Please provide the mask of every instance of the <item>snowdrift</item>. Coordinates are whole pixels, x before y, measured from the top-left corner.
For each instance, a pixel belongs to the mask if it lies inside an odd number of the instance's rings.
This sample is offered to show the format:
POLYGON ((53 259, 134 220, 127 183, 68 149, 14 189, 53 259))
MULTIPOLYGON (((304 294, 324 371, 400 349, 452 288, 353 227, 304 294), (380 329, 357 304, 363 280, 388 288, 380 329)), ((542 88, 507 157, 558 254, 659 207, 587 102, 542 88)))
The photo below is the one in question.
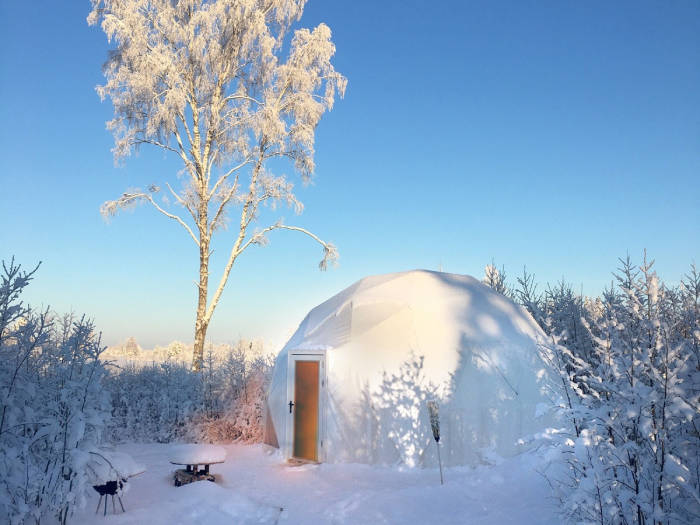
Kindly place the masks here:
POLYGON ((318 461, 402 464, 409 466, 434 466, 437 458, 425 402, 436 398, 440 404, 442 460, 450 465, 473 464, 495 456, 511 456, 523 448, 517 441, 546 427, 548 422, 539 417, 543 404, 550 404, 551 379, 539 355, 538 342, 546 337, 524 309, 470 276, 419 270, 364 278, 311 310, 277 357, 268 394, 266 441, 279 447, 287 458, 295 455, 295 416, 290 405, 300 393, 294 386, 295 359, 320 359, 317 433, 318 461))

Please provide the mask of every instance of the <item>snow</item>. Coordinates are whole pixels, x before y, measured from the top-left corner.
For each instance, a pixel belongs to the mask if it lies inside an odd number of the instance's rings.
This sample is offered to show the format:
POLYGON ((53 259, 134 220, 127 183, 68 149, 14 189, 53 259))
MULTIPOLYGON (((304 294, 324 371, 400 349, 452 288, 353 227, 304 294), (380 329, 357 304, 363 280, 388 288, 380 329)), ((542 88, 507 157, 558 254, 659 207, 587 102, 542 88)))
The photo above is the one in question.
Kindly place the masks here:
POLYGON ((197 465, 221 463, 225 461, 226 457, 226 450, 220 446, 201 444, 183 444, 174 448, 171 454, 170 461, 175 464, 192 465, 197 465))
POLYGON ((148 444, 126 444, 118 448, 148 467, 144 474, 129 480, 130 490, 122 497, 127 512, 113 515, 110 504, 106 518, 94 512, 98 498, 97 493, 91 494, 86 507, 72 518, 71 522, 84 524, 161 525, 198 522, 210 525, 249 524, 337 524, 376 523, 404 525, 436 523, 443 525, 470 523, 479 525, 536 524, 559 524, 546 480, 538 472, 543 462, 537 454, 530 453, 506 459, 497 465, 481 465, 477 467, 454 467, 445 469, 445 485, 440 486, 438 469, 406 469, 351 463, 289 466, 275 449, 262 445, 225 445, 226 462, 211 468, 217 482, 202 481, 175 488, 172 481, 173 466, 168 461, 179 445, 148 444))
POLYGON ((90 459, 87 465, 90 482, 96 485, 100 485, 112 481, 129 478, 140 474, 145 471, 145 467, 137 463, 130 455, 126 453, 108 449, 101 449, 96 451, 90 452, 90 459))

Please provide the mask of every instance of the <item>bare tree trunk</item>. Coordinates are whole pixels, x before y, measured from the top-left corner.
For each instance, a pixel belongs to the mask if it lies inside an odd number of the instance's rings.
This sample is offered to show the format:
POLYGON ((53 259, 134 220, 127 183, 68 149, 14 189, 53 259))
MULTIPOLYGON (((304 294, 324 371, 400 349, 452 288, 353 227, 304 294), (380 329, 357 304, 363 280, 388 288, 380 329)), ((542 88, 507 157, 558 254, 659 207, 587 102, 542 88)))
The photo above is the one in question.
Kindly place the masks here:
POLYGON ((203 364, 203 351, 209 320, 206 315, 207 311, 208 282, 209 272, 208 268, 209 262, 209 240, 206 234, 206 227, 207 223, 205 214, 204 219, 200 224, 204 224, 205 232, 200 231, 200 265, 198 291, 198 303, 196 315, 192 368, 195 372, 201 371, 203 364))

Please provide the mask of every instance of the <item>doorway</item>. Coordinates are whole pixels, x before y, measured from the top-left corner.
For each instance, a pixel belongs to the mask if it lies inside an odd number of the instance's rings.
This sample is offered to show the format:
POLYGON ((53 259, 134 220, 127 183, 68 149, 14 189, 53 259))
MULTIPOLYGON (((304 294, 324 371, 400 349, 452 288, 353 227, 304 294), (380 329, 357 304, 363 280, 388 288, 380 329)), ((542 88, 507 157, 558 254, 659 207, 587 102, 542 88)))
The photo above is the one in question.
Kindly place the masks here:
POLYGON ((291 448, 289 456, 302 460, 317 462, 321 460, 322 434, 322 389, 325 383, 324 377, 323 354, 290 354, 290 361, 288 391, 290 395, 290 428, 291 448))

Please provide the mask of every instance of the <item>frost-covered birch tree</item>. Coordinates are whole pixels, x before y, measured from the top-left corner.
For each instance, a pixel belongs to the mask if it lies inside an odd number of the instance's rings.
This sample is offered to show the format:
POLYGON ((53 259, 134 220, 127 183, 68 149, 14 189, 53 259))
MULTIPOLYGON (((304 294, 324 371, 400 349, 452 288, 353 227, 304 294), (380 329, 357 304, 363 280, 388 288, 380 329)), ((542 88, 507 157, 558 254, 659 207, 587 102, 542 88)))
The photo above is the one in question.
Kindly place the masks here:
POLYGON ((88 24, 100 24, 113 46, 104 69, 106 83, 96 89, 102 98, 111 98, 115 117, 107 123, 115 138, 114 160, 124 158, 145 143, 176 156, 184 174, 174 184, 166 183, 164 192, 173 200, 172 207, 158 195, 162 188, 155 184, 129 191, 102 205, 101 212, 107 217, 138 203, 147 203, 184 229, 199 254, 193 369, 201 369, 206 331, 237 258, 252 245, 265 244, 268 232, 284 229, 305 233, 323 247, 322 270, 338 256, 335 247, 304 228, 286 224, 279 220, 258 224, 263 205, 285 204, 299 214, 303 208, 293 191, 293 184, 270 167, 271 159, 288 159, 306 183, 314 172, 314 132, 324 112, 332 108, 336 95, 343 96, 347 80, 330 63, 335 51, 329 27, 322 23, 312 30, 299 29, 290 34, 292 24, 301 17, 306 0, 91 0, 93 9, 88 17, 88 24), (210 260, 213 234, 226 229, 235 209, 232 232, 226 234, 230 247, 228 259, 210 297, 210 260))

